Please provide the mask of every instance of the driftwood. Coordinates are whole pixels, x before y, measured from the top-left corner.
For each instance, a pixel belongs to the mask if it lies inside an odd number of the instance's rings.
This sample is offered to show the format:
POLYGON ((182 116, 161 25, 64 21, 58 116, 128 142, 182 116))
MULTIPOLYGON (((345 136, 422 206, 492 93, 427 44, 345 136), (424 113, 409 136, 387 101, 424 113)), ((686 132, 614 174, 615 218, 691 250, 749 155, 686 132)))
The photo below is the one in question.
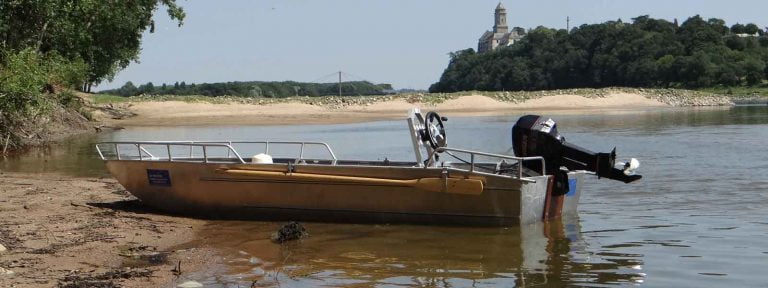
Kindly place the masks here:
POLYGON ((117 107, 111 104, 102 106, 94 105, 84 105, 87 107, 95 110, 99 110, 109 115, 113 119, 119 120, 121 119, 130 118, 136 116, 137 114, 126 109, 125 108, 117 107))
POLYGON ((9 132, 6 137, 5 142, 3 147, 3 151, 2 154, 4 155, 6 154, 10 139, 11 134, 9 132))

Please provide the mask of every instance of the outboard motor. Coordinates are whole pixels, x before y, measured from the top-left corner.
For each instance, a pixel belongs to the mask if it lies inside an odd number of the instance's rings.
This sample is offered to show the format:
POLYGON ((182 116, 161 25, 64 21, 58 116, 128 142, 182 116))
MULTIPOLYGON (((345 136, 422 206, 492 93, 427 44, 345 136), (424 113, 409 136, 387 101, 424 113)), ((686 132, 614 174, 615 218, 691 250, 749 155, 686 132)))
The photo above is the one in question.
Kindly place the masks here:
MULTIPOLYGON (((641 175, 634 175, 634 170, 639 166, 639 162, 633 158, 625 164, 623 169, 615 168, 616 149, 608 153, 597 153, 567 142, 564 137, 559 134, 555 122, 551 119, 536 115, 527 115, 518 119, 512 130, 512 139, 515 156, 524 157, 542 156, 545 160, 547 174, 555 176, 555 193, 561 195, 568 192, 568 178, 567 172, 560 169, 564 167, 571 171, 582 170, 594 172, 597 176, 629 183, 641 179, 641 175)), ((534 161, 525 161, 524 166, 529 169, 541 171, 540 162, 534 161)))

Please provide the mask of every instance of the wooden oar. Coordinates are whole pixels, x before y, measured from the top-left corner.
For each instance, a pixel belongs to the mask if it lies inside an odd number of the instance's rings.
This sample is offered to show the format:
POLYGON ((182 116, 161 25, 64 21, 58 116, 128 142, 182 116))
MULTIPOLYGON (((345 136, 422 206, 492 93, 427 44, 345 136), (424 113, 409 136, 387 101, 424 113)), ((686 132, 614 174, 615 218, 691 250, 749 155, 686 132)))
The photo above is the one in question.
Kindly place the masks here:
POLYGON ((257 177, 261 179, 276 180, 296 180, 311 181, 338 182, 375 185, 390 186, 405 186, 433 192, 442 192, 456 194, 478 195, 482 193, 483 189, 483 182, 477 179, 451 178, 444 179, 440 178, 424 178, 404 180, 361 177, 317 174, 305 173, 290 173, 270 171, 261 171, 234 169, 228 169, 224 170, 218 170, 222 173, 233 176, 252 177, 257 177))

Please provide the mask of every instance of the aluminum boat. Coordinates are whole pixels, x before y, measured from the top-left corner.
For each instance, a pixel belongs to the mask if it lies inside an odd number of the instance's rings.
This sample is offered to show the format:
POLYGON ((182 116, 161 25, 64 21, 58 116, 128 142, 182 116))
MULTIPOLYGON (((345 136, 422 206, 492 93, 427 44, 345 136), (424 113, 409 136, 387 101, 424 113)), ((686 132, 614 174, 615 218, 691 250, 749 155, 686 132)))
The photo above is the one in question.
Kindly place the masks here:
POLYGON ((531 223, 550 218, 571 217, 576 215, 584 174, 592 174, 629 183, 641 177, 632 173, 638 165, 634 158, 621 168, 614 168, 615 153, 595 153, 566 142, 557 132, 556 123, 548 118, 532 115, 521 117, 512 129, 514 156, 448 147, 444 124, 448 120, 434 112, 423 113, 418 109, 413 109, 407 118, 415 161, 367 161, 338 159, 330 146, 322 142, 256 141, 138 141, 104 142, 96 144, 97 151, 110 173, 132 194, 148 205, 164 212, 209 218, 351 222, 416 223, 456 225, 510 225, 531 223), (273 157, 269 151, 290 149, 295 151, 295 157, 273 157))

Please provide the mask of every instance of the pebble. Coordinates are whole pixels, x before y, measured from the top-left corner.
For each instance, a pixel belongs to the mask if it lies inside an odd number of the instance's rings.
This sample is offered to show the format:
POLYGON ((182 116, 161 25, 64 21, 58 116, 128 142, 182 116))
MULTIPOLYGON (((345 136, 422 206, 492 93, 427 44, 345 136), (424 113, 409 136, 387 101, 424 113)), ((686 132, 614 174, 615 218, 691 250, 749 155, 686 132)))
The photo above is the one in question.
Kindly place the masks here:
POLYGON ((0 266, 0 275, 13 275, 14 273, 14 272, 8 269, 2 268, 0 266))
POLYGON ((4 246, 1 244, 0 245, 0 253, 6 252, 8 249, 4 246))
POLYGON ((253 276, 257 276, 260 277, 266 275, 266 273, 262 268, 256 267, 257 268, 253 268, 252 271, 251 270, 253 276))
POLYGON ((196 281, 194 281, 190 280, 178 285, 177 287, 184 288, 193 288, 204 287, 202 284, 196 281))

